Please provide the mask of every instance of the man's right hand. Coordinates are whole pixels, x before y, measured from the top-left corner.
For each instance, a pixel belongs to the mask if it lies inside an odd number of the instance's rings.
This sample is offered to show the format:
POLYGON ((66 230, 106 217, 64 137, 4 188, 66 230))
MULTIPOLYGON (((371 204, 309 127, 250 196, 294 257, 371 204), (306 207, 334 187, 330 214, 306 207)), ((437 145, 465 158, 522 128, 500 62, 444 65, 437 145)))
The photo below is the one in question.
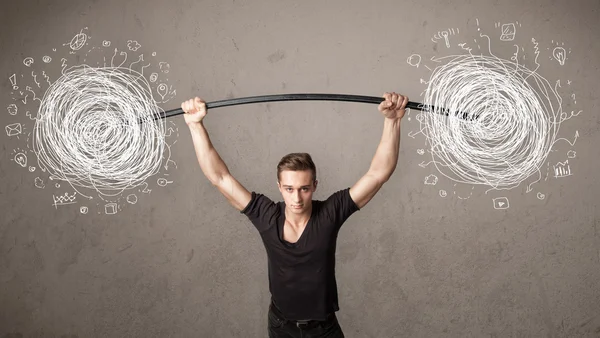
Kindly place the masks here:
POLYGON ((181 103, 181 108, 185 114, 184 115, 185 120, 188 125, 199 123, 203 120, 207 113, 206 104, 203 100, 198 97, 193 98, 195 99, 190 99, 181 103))

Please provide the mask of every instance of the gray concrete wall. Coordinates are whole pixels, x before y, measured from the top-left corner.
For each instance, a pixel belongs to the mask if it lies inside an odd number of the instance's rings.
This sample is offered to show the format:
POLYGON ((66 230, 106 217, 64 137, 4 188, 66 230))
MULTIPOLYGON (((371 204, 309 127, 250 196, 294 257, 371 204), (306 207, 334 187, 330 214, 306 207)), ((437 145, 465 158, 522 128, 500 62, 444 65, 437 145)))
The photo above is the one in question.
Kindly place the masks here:
MULTIPOLYGON (((490 185, 458 182, 432 163, 430 133, 421 130, 424 115, 412 109, 403 121, 400 157, 395 173, 369 205, 346 221, 338 241, 337 268, 340 302, 339 321, 349 337, 600 337, 600 216, 598 208, 598 103, 600 8, 599 1, 240 1, 34 1, 4 2, 0 17, 0 71, 2 139, 0 170, 0 337, 265 337, 268 297, 266 256, 259 235, 247 219, 234 210, 202 174, 195 157, 189 132, 180 115, 165 120, 170 157, 145 184, 109 197, 50 176, 40 168, 33 142, 36 112, 50 83, 58 79, 64 66, 118 64, 127 52, 126 68, 146 66, 144 76, 157 73, 157 82, 147 82, 163 110, 178 108, 183 100, 198 95, 210 102, 228 98, 285 93, 333 93, 380 96, 386 91, 401 92, 420 103, 433 70, 445 63, 434 58, 468 53, 457 44, 509 61, 518 48, 517 62, 545 79, 562 100, 552 146, 538 163, 539 169, 510 189, 493 190, 490 185), (565 48, 566 60, 552 56, 556 47, 565 48), (10 135, 7 126, 22 127, 10 135)), ((323 200, 332 192, 353 185, 367 170, 381 136, 383 121, 374 104, 306 101, 243 105, 211 109, 205 123, 214 144, 236 178, 248 188, 280 201, 274 170, 282 155, 302 150, 313 154, 321 184, 314 198, 323 200)), ((529 115, 517 111, 512 117, 523 120, 529 115)), ((76 129, 64 139, 81 138, 76 129)), ((503 127, 509 143, 513 129, 503 127)), ((556 104, 543 110, 558 112, 556 104)), ((524 137, 537 138, 533 130, 524 137)))

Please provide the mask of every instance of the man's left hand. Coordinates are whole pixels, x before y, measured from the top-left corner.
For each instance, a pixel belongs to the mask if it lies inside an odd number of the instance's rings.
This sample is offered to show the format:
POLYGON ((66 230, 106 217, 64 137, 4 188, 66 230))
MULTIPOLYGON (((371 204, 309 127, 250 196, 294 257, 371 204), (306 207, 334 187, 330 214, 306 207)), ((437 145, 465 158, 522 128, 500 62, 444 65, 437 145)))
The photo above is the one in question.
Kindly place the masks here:
POLYGON ((394 92, 389 93, 387 91, 382 97, 386 100, 379 104, 378 109, 386 118, 395 119, 400 119, 404 116, 405 112, 405 108, 409 100, 408 97, 394 92))

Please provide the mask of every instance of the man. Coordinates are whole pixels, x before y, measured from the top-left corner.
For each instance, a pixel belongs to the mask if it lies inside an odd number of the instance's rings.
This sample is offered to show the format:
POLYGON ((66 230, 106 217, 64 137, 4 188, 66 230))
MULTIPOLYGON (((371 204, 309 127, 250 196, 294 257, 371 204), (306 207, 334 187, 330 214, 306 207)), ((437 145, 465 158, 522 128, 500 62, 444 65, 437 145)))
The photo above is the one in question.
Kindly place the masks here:
POLYGON ((181 103, 185 121, 189 127, 197 156, 202 171, 236 209, 247 216, 259 232, 266 249, 268 258, 269 288, 272 296, 268 314, 268 337, 345 337, 334 313, 339 310, 335 272, 335 255, 337 235, 342 225, 349 216, 365 206, 394 172, 398 159, 401 123, 408 97, 391 92, 383 95, 384 100, 377 108, 385 117, 382 137, 367 173, 351 187, 335 192, 325 201, 311 200, 317 186, 316 169, 309 153, 292 153, 283 157, 277 167, 278 187, 285 202, 275 203, 263 194, 250 192, 233 177, 215 149, 203 124, 207 111, 205 102, 197 97, 181 103))

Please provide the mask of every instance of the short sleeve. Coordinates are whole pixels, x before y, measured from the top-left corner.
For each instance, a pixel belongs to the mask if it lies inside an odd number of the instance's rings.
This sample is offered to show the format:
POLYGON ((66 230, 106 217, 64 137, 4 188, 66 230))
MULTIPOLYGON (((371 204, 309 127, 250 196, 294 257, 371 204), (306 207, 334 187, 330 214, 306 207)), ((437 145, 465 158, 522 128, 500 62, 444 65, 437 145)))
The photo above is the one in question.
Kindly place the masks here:
POLYGON ((355 212, 360 210, 351 197, 349 192, 350 188, 348 188, 338 191, 332 194, 324 203, 324 209, 330 220, 334 223, 336 228, 339 229, 346 220, 355 212))
POLYGON ((246 215, 259 232, 265 231, 275 224, 279 211, 277 204, 264 195, 253 191, 251 194, 251 199, 247 206, 239 212, 246 215))

